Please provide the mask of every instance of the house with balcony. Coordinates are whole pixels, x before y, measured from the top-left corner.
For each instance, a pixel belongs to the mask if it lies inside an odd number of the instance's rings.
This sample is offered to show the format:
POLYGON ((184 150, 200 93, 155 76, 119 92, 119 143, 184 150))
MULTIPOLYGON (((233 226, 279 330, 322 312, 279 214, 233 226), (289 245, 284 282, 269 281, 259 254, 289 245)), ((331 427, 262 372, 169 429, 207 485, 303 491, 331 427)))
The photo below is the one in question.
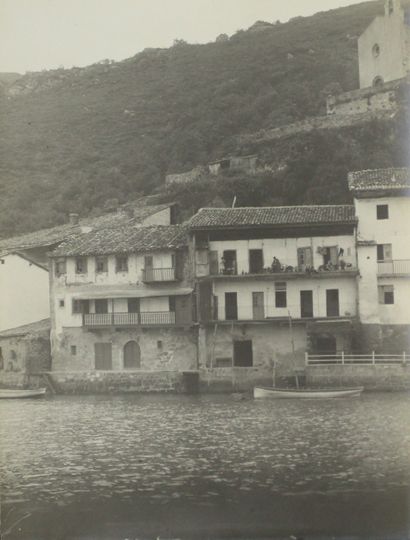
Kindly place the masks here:
POLYGON ((351 346, 353 325, 357 317, 357 266, 355 234, 357 223, 354 205, 308 206, 257 208, 202 208, 190 221, 191 238, 197 284, 197 315, 199 323, 199 364, 202 369, 225 369, 248 368, 248 376, 259 380, 271 378, 274 364, 277 374, 285 375, 303 365, 305 350, 333 354, 340 350, 348 351, 351 346))
POLYGON ((357 239, 357 252, 360 275, 358 282, 358 310, 362 328, 362 339, 368 350, 396 352, 409 351, 410 336, 410 168, 389 168, 385 169, 358 171, 350 173, 348 178, 350 191, 353 195, 358 220, 357 239))
POLYGON ((193 327, 193 293, 186 229, 177 225, 141 227, 127 225, 106 230, 74 236, 63 243, 51 253, 51 321, 52 371, 111 371, 120 372, 132 370, 153 371, 175 371, 190 370, 196 367, 197 351, 196 331, 193 327))

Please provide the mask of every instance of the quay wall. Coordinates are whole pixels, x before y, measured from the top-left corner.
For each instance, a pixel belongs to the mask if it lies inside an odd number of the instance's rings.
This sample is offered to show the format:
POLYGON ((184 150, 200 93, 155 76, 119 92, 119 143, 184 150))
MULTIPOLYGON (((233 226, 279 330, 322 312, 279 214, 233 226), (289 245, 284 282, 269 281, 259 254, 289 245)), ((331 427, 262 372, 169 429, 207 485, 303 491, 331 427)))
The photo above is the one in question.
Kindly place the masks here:
POLYGON ((239 392, 252 390, 255 385, 262 386, 272 386, 275 382, 275 372, 273 368, 258 366, 260 367, 240 368, 212 368, 200 370, 199 388, 201 393, 222 393, 239 392))
POLYGON ((189 384, 186 376, 183 372, 171 371, 74 371, 62 371, 60 372, 54 371, 47 374, 56 393, 61 394, 114 394, 139 393, 185 393, 189 392, 189 384))
POLYGON ((339 365, 317 366, 306 366, 306 382, 307 386, 323 387, 338 386, 364 386, 365 390, 384 391, 406 391, 410 390, 410 364, 399 364, 395 365, 339 365))

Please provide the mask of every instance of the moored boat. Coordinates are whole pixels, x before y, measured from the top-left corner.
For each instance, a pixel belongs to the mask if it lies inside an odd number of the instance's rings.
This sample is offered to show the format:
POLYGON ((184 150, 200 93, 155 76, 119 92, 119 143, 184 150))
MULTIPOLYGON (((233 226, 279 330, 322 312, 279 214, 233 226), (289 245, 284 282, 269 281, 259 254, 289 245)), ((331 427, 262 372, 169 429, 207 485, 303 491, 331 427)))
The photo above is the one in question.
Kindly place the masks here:
POLYGON ((36 389, 0 389, 0 399, 36 398, 44 396, 46 392, 46 388, 38 388, 36 389))
POLYGON ((282 399, 286 398, 297 399, 322 399, 335 398, 358 397, 363 391, 363 386, 348 388, 329 388, 325 389, 307 388, 296 389, 267 387, 254 387, 254 398, 265 398, 282 399))

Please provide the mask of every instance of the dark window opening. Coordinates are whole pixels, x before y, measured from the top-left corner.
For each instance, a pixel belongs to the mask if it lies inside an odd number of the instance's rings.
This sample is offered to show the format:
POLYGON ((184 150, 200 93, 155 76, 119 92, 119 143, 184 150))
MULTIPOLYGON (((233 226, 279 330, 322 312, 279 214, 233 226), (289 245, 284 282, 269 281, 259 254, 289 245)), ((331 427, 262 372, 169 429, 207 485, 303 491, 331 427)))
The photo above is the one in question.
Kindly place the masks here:
POLYGON ((99 273, 104 273, 108 272, 108 258, 106 257, 97 257, 96 260, 96 272, 99 273))
POLYGON ((303 290, 301 291, 300 291, 301 313, 301 317, 304 318, 309 318, 313 317, 313 291, 311 290, 303 290))
POLYGON ((233 292, 229 293, 225 293, 225 319, 228 320, 237 320, 238 318, 237 294, 236 292, 233 292))
POLYGON ((127 272, 128 270, 128 256, 124 255, 119 255, 117 256, 116 257, 116 272, 127 272))
POLYGON ((236 367, 253 367, 253 361, 252 340, 244 340, 242 341, 234 341, 233 346, 234 344, 234 348, 233 365, 236 367))
POLYGON ((394 303, 394 289, 392 285, 385 285, 379 287, 379 303, 387 305, 393 305, 394 303))
POLYGON ((140 309, 140 302, 139 298, 128 298, 128 302, 127 300, 128 306, 128 312, 131 313, 139 313, 140 309))
POLYGON ((337 344, 336 337, 330 334, 319 334, 312 339, 314 345, 314 349, 317 354, 324 354, 335 355, 337 351, 337 344))
POLYGON ((388 219, 389 217, 389 211, 387 203, 382 205, 377 205, 377 219, 379 220, 388 219))
POLYGON ((75 356, 77 353, 77 349, 76 345, 71 345, 70 349, 71 353, 71 355, 75 356))
POLYGON ((252 249, 250 250, 249 251, 249 273, 253 274, 251 273, 257 274, 262 272, 264 267, 263 253, 263 249, 252 249))
POLYGON ((169 296, 169 311, 171 312, 175 312, 176 310, 176 300, 175 296, 169 296))
POLYGON ((66 274, 66 263, 65 259, 57 259, 55 262, 55 274, 57 277, 62 275, 66 274))
POLYGON ((61 307, 61 308, 65 306, 65 301, 62 299, 60 299, 59 302, 59 307, 61 307))
POLYGON ((76 274, 83 274, 87 273, 87 259, 84 257, 77 257, 75 261, 75 268, 76 274))
POLYGON ((215 367, 220 368, 231 368, 232 366, 232 358, 228 357, 220 357, 215 359, 215 367))
POLYGON ((378 244, 377 247, 377 258, 378 262, 389 261, 393 260, 392 259, 392 245, 390 244, 378 244))
POLYGON ((235 275, 237 274, 237 270, 236 251, 234 250, 225 250, 222 257, 221 264, 221 269, 223 274, 235 275))
POLYGON ((158 340, 157 343, 157 348, 158 350, 162 350, 163 348, 163 344, 162 340, 158 340))
POLYGON ((287 306, 287 297, 286 282, 276 282, 275 285, 275 307, 278 308, 286 308, 287 306))
POLYGON ((106 299, 96 299, 95 302, 95 313, 98 314, 104 314, 108 313, 108 300, 106 299))
POLYGON ((335 317, 340 315, 339 310, 339 290, 337 289, 330 289, 326 290, 326 302, 327 316, 330 317, 335 317))
POLYGON ((83 300, 73 299, 72 304, 72 313, 75 314, 87 314, 90 312, 89 305, 89 300, 83 300))

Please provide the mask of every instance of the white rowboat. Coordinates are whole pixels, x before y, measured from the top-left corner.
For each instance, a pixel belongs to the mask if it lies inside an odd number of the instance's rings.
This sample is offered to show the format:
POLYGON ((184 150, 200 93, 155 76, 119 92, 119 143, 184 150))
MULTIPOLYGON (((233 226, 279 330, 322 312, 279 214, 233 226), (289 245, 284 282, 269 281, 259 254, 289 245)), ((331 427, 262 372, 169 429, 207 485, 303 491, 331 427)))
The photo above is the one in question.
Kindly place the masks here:
POLYGON ((36 389, 0 389, 0 399, 36 398, 44 396, 46 392, 46 388, 38 388, 36 389))
POLYGON ((297 399, 320 399, 354 397, 360 396, 364 388, 360 386, 361 387, 347 388, 310 389, 305 388, 301 389, 292 389, 268 387, 254 387, 254 398, 261 398, 282 399, 286 398, 297 399))

